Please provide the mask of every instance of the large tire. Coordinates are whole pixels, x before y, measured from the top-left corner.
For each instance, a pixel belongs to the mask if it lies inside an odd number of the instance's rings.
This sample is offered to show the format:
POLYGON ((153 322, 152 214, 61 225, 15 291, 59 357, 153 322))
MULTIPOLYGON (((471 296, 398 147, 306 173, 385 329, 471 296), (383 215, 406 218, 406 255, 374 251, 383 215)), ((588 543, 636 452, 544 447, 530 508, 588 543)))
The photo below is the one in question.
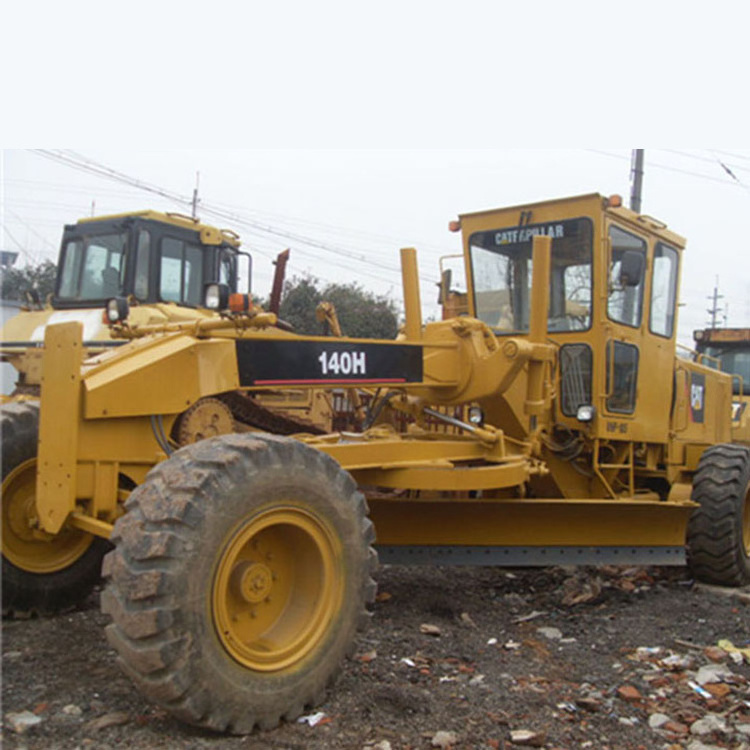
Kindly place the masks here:
POLYGON ((211 438, 183 448, 153 470, 126 502, 127 513, 116 523, 112 538, 115 548, 104 561, 108 585, 102 596, 102 608, 113 620, 106 632, 123 668, 145 695, 181 720, 215 730, 243 734, 258 726, 266 730, 322 701, 345 656, 353 647, 356 630, 368 620, 367 605, 376 594, 372 575, 378 560, 372 547, 374 533, 364 499, 348 473, 329 457, 291 438, 243 434, 211 438))
POLYGON ((100 578, 102 559, 108 548, 106 541, 74 529, 64 529, 54 538, 43 540, 32 534, 31 521, 35 514, 34 502, 39 412, 39 403, 31 401, 6 403, 0 410, 0 420, 2 463, 2 616, 27 617, 34 614, 49 615, 74 607, 86 598, 100 578))
POLYGON ((694 479, 691 499, 701 506, 693 511, 689 522, 687 537, 687 555, 689 567, 695 577, 704 582, 727 586, 742 586, 750 583, 750 448, 731 444, 720 444, 709 448, 703 453, 694 479))

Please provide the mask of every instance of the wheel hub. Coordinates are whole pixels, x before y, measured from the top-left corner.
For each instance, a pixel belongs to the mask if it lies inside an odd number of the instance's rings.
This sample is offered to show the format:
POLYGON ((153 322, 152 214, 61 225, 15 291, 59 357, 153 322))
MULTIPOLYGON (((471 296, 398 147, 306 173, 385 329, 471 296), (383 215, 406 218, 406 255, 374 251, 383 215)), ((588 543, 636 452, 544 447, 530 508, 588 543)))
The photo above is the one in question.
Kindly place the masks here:
POLYGON ((273 581, 272 571, 262 563, 243 562, 236 565, 232 574, 233 583, 236 595, 249 603, 258 603, 270 597, 273 581))
POLYGON ((283 505, 264 512, 247 522, 232 534, 219 557, 211 597, 213 618, 219 640, 227 652, 244 667, 260 671, 276 671, 290 667, 305 658, 324 637, 343 600, 344 576, 340 566, 341 552, 335 535, 326 522, 309 510, 283 505))

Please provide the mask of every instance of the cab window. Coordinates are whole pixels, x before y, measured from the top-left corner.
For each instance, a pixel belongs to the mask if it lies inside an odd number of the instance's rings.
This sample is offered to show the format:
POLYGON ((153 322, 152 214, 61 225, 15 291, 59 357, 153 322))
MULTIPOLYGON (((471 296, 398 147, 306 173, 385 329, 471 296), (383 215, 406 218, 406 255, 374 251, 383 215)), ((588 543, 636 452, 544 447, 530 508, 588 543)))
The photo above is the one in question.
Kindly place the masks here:
POLYGON ((237 267, 236 254, 226 250, 221 252, 219 266, 219 283, 227 285, 233 292, 237 290, 237 267))
POLYGON ((607 375, 606 379, 607 397, 606 405, 609 412, 630 414, 634 412, 636 399, 639 352, 636 346, 619 341, 610 340, 607 347, 606 359, 607 375))
POLYGON ((163 237, 160 244, 160 296, 163 301, 170 301, 191 306, 199 306, 201 302, 203 283, 202 252, 200 246, 172 237, 163 237))
POLYGON ((62 299, 82 301, 106 299, 122 294, 124 277, 124 251, 126 240, 126 232, 87 236, 68 241, 65 246, 58 296, 62 299))
POLYGON ((669 338, 673 335, 674 327, 678 271, 678 254, 676 250, 658 242, 654 254, 650 310, 650 329, 652 333, 669 338))
POLYGON ((552 236, 552 241, 548 330, 552 332, 581 331, 591 326, 592 240, 592 225, 590 220, 581 218, 550 223, 497 229, 473 234, 470 239, 470 251, 476 316, 499 333, 526 333, 529 329, 532 270, 532 240, 535 235, 552 236))
POLYGON ((626 253, 631 252, 642 253, 645 265, 646 241, 615 226, 611 226, 609 230, 609 236, 611 243, 611 258, 608 285, 608 315, 611 320, 632 327, 640 327, 642 315, 642 305, 645 274, 641 276, 639 283, 634 285, 625 282, 622 275, 624 257, 626 253))

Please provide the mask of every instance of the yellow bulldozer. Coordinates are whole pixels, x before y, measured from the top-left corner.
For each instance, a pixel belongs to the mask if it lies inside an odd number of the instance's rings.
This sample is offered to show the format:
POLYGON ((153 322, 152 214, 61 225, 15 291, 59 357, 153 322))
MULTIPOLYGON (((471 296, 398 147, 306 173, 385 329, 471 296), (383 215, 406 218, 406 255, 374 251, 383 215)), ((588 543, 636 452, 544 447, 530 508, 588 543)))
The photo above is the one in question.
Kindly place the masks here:
POLYGON ((680 266, 685 241, 660 222, 625 209, 618 198, 592 194, 462 215, 452 228, 462 231, 467 288, 465 315, 422 325, 415 250, 401 250, 406 324, 395 342, 303 336, 278 329, 274 313, 230 307, 226 284, 207 284, 204 301, 214 318, 134 325, 126 298, 116 297, 106 303, 113 336, 127 343, 89 358, 84 355, 83 325, 75 321, 46 326, 41 359, 41 401, 10 403, 2 407, 3 488, 2 509, 3 611, 51 612, 79 600, 96 581, 103 558, 102 610, 112 618, 106 632, 122 666, 145 696, 188 723, 237 734, 272 727, 322 700, 374 599, 376 562, 499 565, 598 564, 685 564, 701 580, 734 587, 750 583, 750 458, 748 446, 732 442, 732 376, 676 354, 676 318, 680 266), (294 388, 370 388, 374 394, 363 431, 294 438, 232 431, 232 418, 221 422, 224 433, 181 447, 170 436, 185 413, 218 402, 232 412, 231 393, 294 388), (406 419, 382 420, 388 412, 406 419), (438 421, 451 430, 430 429, 438 421))

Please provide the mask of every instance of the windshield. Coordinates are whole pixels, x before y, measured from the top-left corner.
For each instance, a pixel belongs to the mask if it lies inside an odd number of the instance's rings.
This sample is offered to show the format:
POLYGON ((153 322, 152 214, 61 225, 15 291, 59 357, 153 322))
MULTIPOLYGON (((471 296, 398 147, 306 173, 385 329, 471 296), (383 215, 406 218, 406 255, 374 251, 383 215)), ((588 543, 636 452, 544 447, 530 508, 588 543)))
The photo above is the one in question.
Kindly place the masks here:
POLYGON ((124 278, 124 249, 126 244, 127 232, 119 232, 73 238, 67 241, 64 248, 61 271, 57 296, 62 299, 79 301, 102 300, 122 294, 124 278))
POLYGON ((473 278, 476 316, 499 333, 526 333, 529 329, 530 303, 532 272, 532 237, 539 234, 552 237, 552 248, 548 332, 581 331, 591 326, 592 274, 592 225, 589 219, 572 219, 553 223, 497 229, 473 234, 470 239, 470 250, 473 278))
MULTIPOLYGON (((721 364, 721 370, 727 373, 739 375, 743 378, 743 391, 746 395, 750 390, 750 348, 708 346, 702 351, 706 354, 719 360, 721 364)), ((733 389, 734 393, 739 393, 739 381, 734 378, 733 389)), ((715 367, 715 363, 709 359, 704 359, 703 364, 711 367, 715 367)))

